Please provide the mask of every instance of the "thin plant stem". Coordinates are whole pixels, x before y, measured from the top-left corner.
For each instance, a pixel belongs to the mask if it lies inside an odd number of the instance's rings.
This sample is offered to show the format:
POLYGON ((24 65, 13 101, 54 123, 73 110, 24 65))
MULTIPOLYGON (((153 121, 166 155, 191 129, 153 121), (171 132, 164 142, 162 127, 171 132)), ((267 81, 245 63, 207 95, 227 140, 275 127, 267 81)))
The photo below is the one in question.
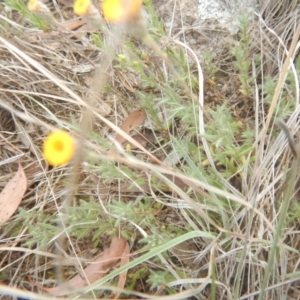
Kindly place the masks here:
MULTIPOLYGON (((299 167, 300 163, 299 153, 298 149, 295 154, 294 159, 295 163, 292 165, 291 174, 285 181, 284 185, 286 185, 286 191, 284 194, 282 205, 281 205, 279 217, 273 240, 268 259, 268 261, 263 280, 258 300, 262 300, 264 295, 265 290, 268 284, 271 272, 273 268, 276 251, 278 247, 279 242, 282 237, 282 230, 285 223, 287 213, 295 185, 299 167)), ((285 133, 288 137, 288 141, 291 141, 292 139, 288 130, 283 122, 280 122, 279 125, 283 129, 285 133)))

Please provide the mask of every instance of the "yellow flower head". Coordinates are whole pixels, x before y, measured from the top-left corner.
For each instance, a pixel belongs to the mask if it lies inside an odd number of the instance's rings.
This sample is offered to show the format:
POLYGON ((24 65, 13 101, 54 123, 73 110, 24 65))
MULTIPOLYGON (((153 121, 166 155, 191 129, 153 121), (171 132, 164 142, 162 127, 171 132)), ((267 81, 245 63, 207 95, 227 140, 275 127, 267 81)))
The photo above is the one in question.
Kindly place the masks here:
POLYGON ((92 5, 92 4, 91 0, 76 0, 73 7, 74 9, 74 13, 80 16, 84 16, 88 14, 92 5))
POLYGON ((72 158, 75 152, 75 143, 73 138, 67 131, 59 130, 48 135, 44 142, 43 149, 43 155, 46 160, 50 165, 54 166, 58 166, 63 165, 69 162, 72 158))
POLYGON ((30 0, 27 5, 28 10, 31 11, 35 11, 39 5, 39 1, 35 0, 30 0))
POLYGON ((28 10, 31 12, 37 13, 40 12, 45 12, 50 13, 49 8, 43 3, 38 0, 29 0, 29 1, 27 5, 28 10))
POLYGON ((137 15, 141 8, 142 2, 141 0, 104 0, 102 3, 101 7, 103 14, 105 18, 108 22, 117 23, 123 22, 130 18, 134 17, 137 15))

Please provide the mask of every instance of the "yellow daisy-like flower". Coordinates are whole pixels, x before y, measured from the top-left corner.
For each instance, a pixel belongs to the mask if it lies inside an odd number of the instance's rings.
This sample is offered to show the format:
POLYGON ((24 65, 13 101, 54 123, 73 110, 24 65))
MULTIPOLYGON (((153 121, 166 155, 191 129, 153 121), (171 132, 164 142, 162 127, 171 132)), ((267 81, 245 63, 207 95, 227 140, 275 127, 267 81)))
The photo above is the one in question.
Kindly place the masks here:
POLYGON ((118 23, 123 22, 127 19, 134 17, 138 14, 141 8, 142 2, 141 0, 104 0, 102 3, 101 8, 104 16, 107 21, 113 23, 118 23))
POLYGON ((92 4, 91 0, 76 0, 74 3, 73 10, 74 8, 74 13, 80 16, 84 16, 88 14, 92 5, 92 4))
POLYGON ((50 165, 54 166, 58 166, 63 165, 69 162, 72 158, 75 152, 75 143, 73 138, 67 131, 59 130, 48 135, 44 142, 43 149, 43 155, 46 160, 50 165))

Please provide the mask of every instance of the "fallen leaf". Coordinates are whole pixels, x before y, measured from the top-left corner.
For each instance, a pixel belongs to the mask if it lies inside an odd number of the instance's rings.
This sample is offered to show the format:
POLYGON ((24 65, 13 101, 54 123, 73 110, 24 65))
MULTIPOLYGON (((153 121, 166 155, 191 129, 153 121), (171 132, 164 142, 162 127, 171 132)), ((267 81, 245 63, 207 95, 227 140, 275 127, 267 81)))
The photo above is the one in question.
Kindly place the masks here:
POLYGON ((0 224, 5 222, 10 219, 10 218, 14 213, 18 207, 26 191, 27 187, 27 182, 26 175, 19 161, 19 167, 16 173, 6 185, 2 191, 0 195, 0 224))
MULTIPOLYGON (((137 109, 139 110, 134 110, 125 120, 122 125, 121 128, 124 132, 128 134, 131 131, 135 129, 141 124, 143 123, 146 117, 146 113, 144 109, 137 109)), ((115 138, 115 141, 121 144, 125 141, 126 141, 126 138, 123 137, 123 135, 117 134, 115 138)), ((116 152, 115 151, 114 149, 110 149, 108 154, 111 155, 112 155, 116 152)))
MULTIPOLYGON (((188 185, 178 177, 176 176, 171 175, 167 174, 164 174, 164 176, 172 182, 178 187, 182 190, 185 191, 189 188, 189 185, 188 185)), ((170 187, 165 184, 163 185, 167 187, 165 188, 170 190, 168 191, 171 191, 170 187)), ((162 183, 164 182, 162 181, 161 181, 162 183)))
POLYGON ((84 269, 85 276, 81 274, 77 275, 70 280, 56 287, 50 288, 46 288, 40 285, 29 278, 32 284, 49 293, 55 296, 64 296, 69 295, 75 293, 85 286, 92 283, 101 278, 105 276, 108 268, 116 264, 119 259, 121 258, 122 254, 125 250, 126 245, 126 241, 123 237, 119 238, 115 236, 113 238, 109 249, 104 250, 101 256, 97 258, 95 262, 91 263, 89 266, 84 269))
POLYGON ((61 24, 65 29, 72 30, 76 29, 81 26, 85 24, 85 21, 81 19, 73 19, 65 21, 62 23, 61 24))
MULTIPOLYGON (((139 110, 134 110, 125 120, 122 125, 121 128, 124 132, 128 133, 136 128, 143 123, 146 117, 146 113, 144 109, 137 109, 139 110)), ((118 134, 117 134, 115 138, 115 140, 121 144, 126 140, 122 135, 118 134)))
MULTIPOLYGON (((121 267, 127 264, 130 260, 130 255, 129 257, 130 251, 130 247, 128 243, 126 241, 126 245, 121 259, 120 266, 121 267)), ((127 275, 128 269, 120 274, 118 282, 117 287, 119 290, 123 289, 125 285, 127 277, 127 275)), ((116 299, 120 296, 121 292, 117 292, 114 298, 115 299, 116 299)))

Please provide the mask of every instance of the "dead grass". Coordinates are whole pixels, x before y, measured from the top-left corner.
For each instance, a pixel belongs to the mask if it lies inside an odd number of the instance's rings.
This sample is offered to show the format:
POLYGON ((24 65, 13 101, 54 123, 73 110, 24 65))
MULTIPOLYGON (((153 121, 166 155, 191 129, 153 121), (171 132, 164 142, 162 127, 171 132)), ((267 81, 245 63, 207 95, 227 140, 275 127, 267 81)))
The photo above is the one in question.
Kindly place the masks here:
MULTIPOLYGON (((295 64, 299 56, 299 36, 296 27, 299 22, 299 5, 294 1, 260 3, 261 10, 249 27, 250 43, 247 56, 251 62, 251 96, 240 92, 239 70, 235 68, 229 48, 238 43, 226 35, 216 52, 221 54, 211 63, 216 72, 212 78, 205 62, 200 60, 187 41, 182 42, 172 37, 162 37, 160 32, 152 32, 164 51, 173 50, 169 56, 177 71, 182 63, 175 54, 182 50, 188 77, 184 82, 190 87, 200 104, 194 103, 195 129, 191 130, 193 120, 182 121, 174 112, 177 104, 163 102, 163 97, 179 95, 182 107, 187 111, 190 103, 185 90, 167 69, 162 59, 138 40, 127 38, 115 48, 109 48, 110 39, 106 36, 99 49, 91 30, 53 28, 46 33, 33 28, 23 16, 14 11, 0 17, 0 78, 0 128, 1 132, 0 157, 0 183, 1 190, 17 170, 17 160, 21 159, 28 181, 28 189, 19 210, 0 230, 0 287, 1 299, 10 299, 8 295, 36 299, 51 299, 29 281, 28 275, 43 286, 57 285, 79 273, 109 246, 112 236, 117 233, 126 238, 131 247, 130 254, 132 261, 148 251, 192 232, 204 232, 215 237, 196 236, 192 239, 183 240, 133 266, 128 273, 123 298, 142 299, 257 299, 262 290, 266 291, 259 299, 300 299, 299 286, 299 205, 298 176, 293 182, 289 181, 291 170, 296 161, 291 152, 285 135, 275 123, 276 117, 283 117, 297 144, 299 124, 299 69, 295 64), (240 127, 233 140, 235 145, 243 144, 243 133, 250 128, 253 134, 253 148, 242 156, 243 166, 233 154, 234 173, 228 172, 230 161, 226 165, 219 155, 228 148, 216 146, 207 134, 216 122, 207 111, 215 110, 227 100, 229 114, 240 127), (46 135, 55 128, 64 128, 76 136, 78 153, 72 164, 57 168, 49 168, 42 157, 41 146, 46 135), (148 116, 146 123, 134 131, 151 141, 133 139, 119 129, 133 110, 144 108, 148 116), (131 146, 124 149, 117 145, 114 157, 106 154, 116 132, 131 141, 131 146), (267 77, 271 77, 279 93, 270 95, 271 101, 266 101, 265 85, 267 77), (279 227, 280 213, 285 202, 288 207, 282 233, 279 227), (134 68, 133 61, 142 66, 145 77, 134 68), (275 233, 279 231, 278 248, 273 245, 275 233), (269 261, 272 247, 276 250, 274 261, 269 261), (288 50, 294 63, 289 66, 287 60, 288 50), (295 188, 290 198, 286 196, 294 184, 295 188), (201 66, 205 66, 203 79, 201 66), (291 70, 287 81, 287 69, 291 70), (279 109, 281 103, 286 110, 279 109)), ((117 279, 108 280, 99 285, 93 284, 85 289, 80 298, 109 298, 115 291, 117 279)), ((60 2, 54 9, 56 17, 74 18, 72 10, 60 2)), ((210 32, 207 28, 207 35, 203 35, 203 43, 209 43, 210 32)))

